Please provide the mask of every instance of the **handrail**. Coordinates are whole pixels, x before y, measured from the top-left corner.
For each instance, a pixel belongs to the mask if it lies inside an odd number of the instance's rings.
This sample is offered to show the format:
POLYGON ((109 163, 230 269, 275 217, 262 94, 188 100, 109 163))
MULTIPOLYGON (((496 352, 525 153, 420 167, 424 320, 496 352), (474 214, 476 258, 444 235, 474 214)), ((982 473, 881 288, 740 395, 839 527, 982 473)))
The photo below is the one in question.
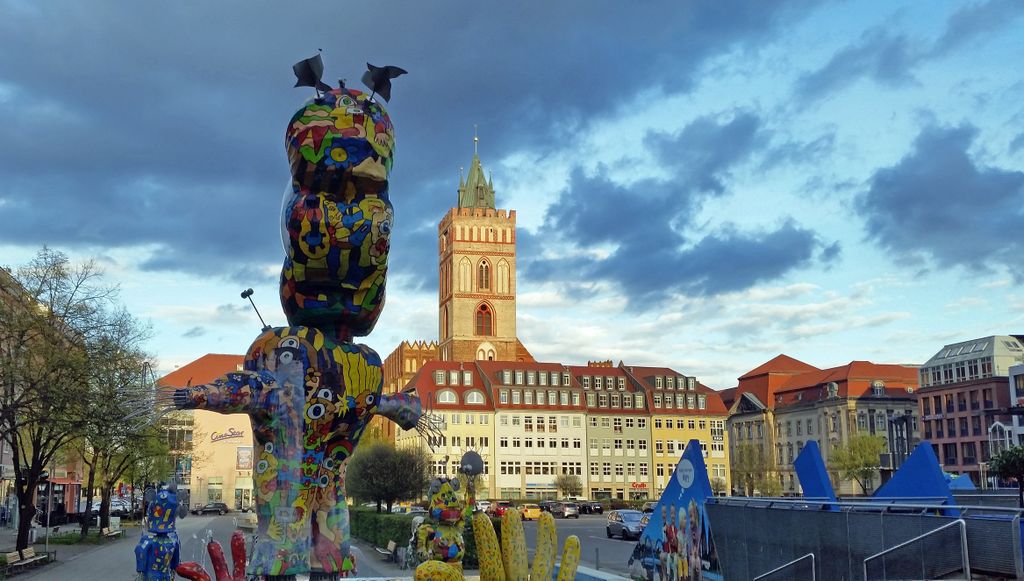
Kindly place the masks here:
POLYGON ((811 563, 811 574, 810 581, 816 581, 816 575, 815 558, 813 553, 808 553, 798 558, 788 562, 772 570, 758 576, 754 577, 752 581, 757 581, 778 572, 799 562, 810 557, 811 563))
POLYGON ((868 562, 873 559, 877 558, 946 529, 955 526, 960 526, 961 545, 962 567, 965 572, 967 581, 971 581, 971 573, 966 531, 966 521, 963 519, 957 519, 930 531, 917 536, 868 557, 863 560, 863 567, 864 581, 869 581, 868 576, 868 562))
POLYGON ((726 505, 765 506, 819 505, 824 504, 852 509, 867 509, 882 512, 888 512, 894 509, 907 508, 925 510, 939 510, 967 512, 1004 513, 1008 516, 1020 515, 1024 516, 1024 509, 1018 508, 991 506, 919 503, 876 502, 869 499, 862 501, 833 501, 817 499, 759 497, 715 497, 708 499, 708 503, 726 505))

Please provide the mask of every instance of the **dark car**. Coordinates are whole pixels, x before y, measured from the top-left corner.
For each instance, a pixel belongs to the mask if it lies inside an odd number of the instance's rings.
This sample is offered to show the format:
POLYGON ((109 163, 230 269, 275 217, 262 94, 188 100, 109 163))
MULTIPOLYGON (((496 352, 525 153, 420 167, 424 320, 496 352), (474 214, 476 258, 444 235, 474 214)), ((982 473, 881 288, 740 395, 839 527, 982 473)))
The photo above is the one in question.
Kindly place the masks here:
POLYGON ((205 505, 199 506, 193 509, 192 514, 201 515, 209 513, 215 513, 222 515, 230 511, 228 507, 224 502, 213 502, 205 505))
POLYGON ((642 511, 624 509, 610 511, 606 520, 606 532, 608 539, 618 535, 625 540, 631 538, 639 538, 645 525, 644 520, 645 515, 642 511))
POLYGON ((579 518, 579 506, 575 503, 565 502, 563 503, 556 503, 551 506, 549 510, 554 518, 579 518))
POLYGON ((653 501, 648 501, 643 504, 642 508, 642 512, 647 513, 652 513, 655 509, 658 503, 653 501))
POLYGON ((595 501, 582 501, 578 503, 580 513, 589 514, 602 514, 604 509, 602 503, 595 501))
POLYGON ((542 501, 538 503, 542 512, 551 512, 551 508, 553 505, 560 504, 556 501, 546 500, 547 501, 542 501))

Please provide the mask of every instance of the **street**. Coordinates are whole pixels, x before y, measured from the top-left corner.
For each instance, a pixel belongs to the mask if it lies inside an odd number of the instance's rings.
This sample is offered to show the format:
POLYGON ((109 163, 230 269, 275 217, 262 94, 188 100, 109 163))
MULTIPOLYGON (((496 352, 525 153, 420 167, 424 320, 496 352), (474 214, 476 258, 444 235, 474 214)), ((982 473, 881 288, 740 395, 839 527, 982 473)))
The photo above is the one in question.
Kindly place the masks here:
MULTIPOLYGON (((17 579, 32 579, 38 581, 129 581, 136 580, 134 548, 138 541, 138 528, 132 533, 119 540, 95 547, 73 546, 75 547, 56 546, 58 562, 17 575, 17 579)), ((228 547, 230 536, 235 528, 235 515, 230 513, 224 516, 191 516, 177 521, 177 528, 181 544, 180 555, 181 562, 194 561, 204 562, 212 573, 203 537, 211 530, 215 539, 222 543, 226 553, 230 554, 228 547)), ((353 551, 357 559, 360 577, 390 577, 395 574, 374 555, 365 555, 360 546, 354 546, 353 551)))
MULTIPOLYGON (((556 527, 558 535, 558 558, 560 558, 565 537, 576 534, 580 539, 581 551, 581 565, 626 576, 627 570, 627 562, 637 541, 631 540, 625 541, 618 538, 608 539, 606 535, 604 515, 588 515, 584 514, 577 519, 556 519, 556 527)), ((537 522, 527 521, 524 525, 527 546, 532 560, 533 549, 536 545, 537 522)))

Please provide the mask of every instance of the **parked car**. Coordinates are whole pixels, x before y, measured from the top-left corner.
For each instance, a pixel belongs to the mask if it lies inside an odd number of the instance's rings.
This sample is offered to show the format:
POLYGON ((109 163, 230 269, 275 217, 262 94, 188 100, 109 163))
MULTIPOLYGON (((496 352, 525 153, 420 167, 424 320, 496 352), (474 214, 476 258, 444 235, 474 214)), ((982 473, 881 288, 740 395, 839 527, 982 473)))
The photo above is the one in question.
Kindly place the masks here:
POLYGON ((567 502, 563 503, 557 503, 551 506, 550 511, 553 517, 560 518, 579 518, 579 506, 575 503, 570 503, 567 502))
POLYGON ((491 506, 491 502, 487 500, 481 500, 476 502, 476 510, 487 512, 491 506))
POLYGON ((642 511, 624 509, 610 511, 606 519, 606 533, 608 538, 612 538, 617 535, 625 540, 631 538, 639 538, 644 528, 643 520, 645 515, 642 511))
POLYGON ((509 501, 497 501, 491 505, 489 513, 495 517, 501 517, 507 509, 514 508, 514 505, 509 501))
POLYGON ((230 510, 226 504, 222 502, 213 502, 200 506, 193 509, 192 514, 201 515, 209 513, 216 513, 220 515, 223 515, 230 511, 230 510))
POLYGON ((556 504, 558 504, 558 501, 545 500, 538 503, 539 507, 542 512, 550 512, 551 507, 556 504))
POLYGON ((595 501, 579 501, 577 504, 581 513, 588 514, 602 514, 604 509, 602 503, 595 501))
POLYGON ((536 520, 540 518, 541 512, 540 506, 537 504, 525 504, 521 506, 522 520, 536 520))
POLYGON ((643 513, 653 513, 657 505, 657 502, 651 501, 643 503, 642 510, 643 513))

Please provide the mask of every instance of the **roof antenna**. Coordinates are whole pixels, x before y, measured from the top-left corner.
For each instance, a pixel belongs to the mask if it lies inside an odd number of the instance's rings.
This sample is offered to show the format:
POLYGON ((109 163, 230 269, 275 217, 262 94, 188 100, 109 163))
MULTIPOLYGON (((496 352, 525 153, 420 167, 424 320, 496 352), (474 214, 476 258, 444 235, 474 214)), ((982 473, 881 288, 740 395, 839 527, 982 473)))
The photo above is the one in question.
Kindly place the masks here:
POLYGON ((249 300, 252 306, 258 317, 263 325, 262 332, 267 332, 272 328, 265 323, 260 314, 251 297, 254 292, 252 288, 249 288, 241 293, 241 298, 249 300))

